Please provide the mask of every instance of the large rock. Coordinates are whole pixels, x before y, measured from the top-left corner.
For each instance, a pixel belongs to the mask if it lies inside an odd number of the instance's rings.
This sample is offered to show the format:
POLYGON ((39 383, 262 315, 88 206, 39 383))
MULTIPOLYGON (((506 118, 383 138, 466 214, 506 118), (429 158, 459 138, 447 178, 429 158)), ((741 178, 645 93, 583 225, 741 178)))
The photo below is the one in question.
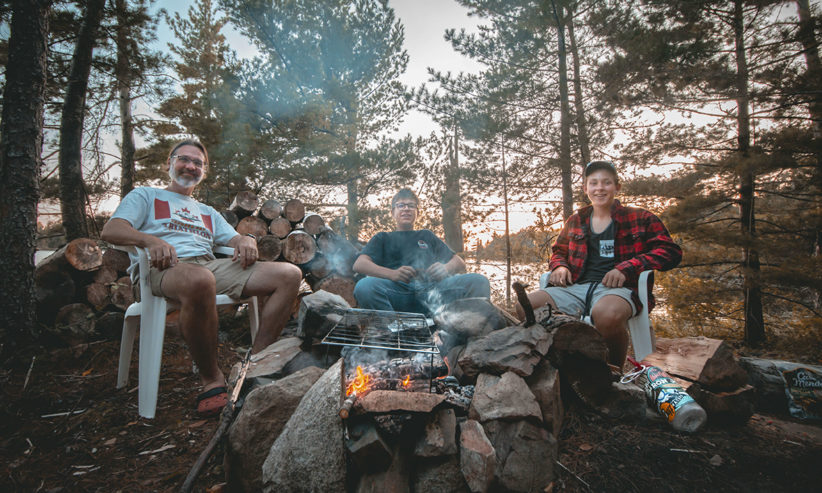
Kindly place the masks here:
POLYGON ((340 404, 342 360, 339 360, 318 380, 305 395, 271 448, 263 467, 263 491, 272 493, 289 492, 309 492, 346 491, 346 465, 343 438, 344 433, 343 424, 338 414, 340 404))
POLYGON ((418 457, 433 457, 456 454, 458 450, 456 443, 456 416, 453 409, 442 409, 431 415, 420 438, 415 447, 414 454, 418 457))
POLYGON ((411 462, 410 453, 405 447, 397 446, 391 455, 392 459, 389 467, 385 471, 369 472, 364 473, 360 478, 356 488, 356 493, 408 493, 410 490, 410 480, 411 462))
POLYGON ((352 307, 342 296, 322 290, 319 290, 302 298, 300 304, 297 320, 297 335, 303 337, 323 338, 342 318, 345 312, 352 307))
POLYGON ((526 382, 536 399, 541 411, 544 425, 553 435, 556 438, 559 434, 564 416, 564 409, 561 397, 559 372, 546 360, 542 360, 532 375, 526 378, 526 382))
POLYGON ((451 455, 443 458, 424 460, 418 460, 411 481, 411 491, 415 493, 470 493, 468 487, 460 471, 460 458, 456 455, 451 455))
POLYGON ((495 482, 492 491, 527 492, 543 492, 554 479, 554 465, 558 452, 557 440, 543 428, 524 421, 509 422, 493 421, 483 424, 486 434, 493 445, 496 455, 495 482))
POLYGON ((496 464, 495 452, 481 425, 476 420, 468 420, 460 424, 460 461, 462 473, 470 490, 474 493, 484 493, 488 491, 493 481, 496 464))
POLYGON ((478 378, 474 396, 469 411, 469 418, 478 420, 482 422, 499 419, 518 419, 533 418, 538 422, 542 422, 542 413, 534 395, 521 377, 512 372, 507 372, 500 376, 481 373, 478 378))
POLYGON ((510 371, 522 376, 527 376, 531 374, 536 366, 551 346, 551 334, 538 324, 527 328, 519 326, 513 326, 489 333, 483 337, 470 340, 459 358, 458 363, 463 373, 472 377, 480 373, 502 374, 510 371))
POLYGON ((258 378, 268 383, 273 379, 281 377, 284 369, 301 351, 300 347, 303 341, 296 337, 288 337, 279 340, 258 353, 254 354, 251 358, 246 379, 253 379, 258 378))
POLYGON ((326 370, 315 367, 309 367, 283 379, 256 389, 249 393, 241 410, 229 430, 228 447, 226 457, 228 476, 231 491, 257 492, 262 488, 262 466, 272 445, 288 421, 304 395, 326 370))

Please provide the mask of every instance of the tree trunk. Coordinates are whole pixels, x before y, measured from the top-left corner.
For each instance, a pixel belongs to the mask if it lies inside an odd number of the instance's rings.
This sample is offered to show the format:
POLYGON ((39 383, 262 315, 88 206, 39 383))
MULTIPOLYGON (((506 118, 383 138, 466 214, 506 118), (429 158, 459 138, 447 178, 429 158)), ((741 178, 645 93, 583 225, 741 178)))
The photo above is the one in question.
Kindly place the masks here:
POLYGON ((353 242, 358 240, 360 225, 358 201, 358 192, 357 187, 359 180, 357 179, 353 179, 347 183, 347 203, 348 223, 347 236, 349 240, 353 242))
POLYGON ((581 160, 580 165, 583 171, 587 163, 591 161, 591 155, 589 145, 589 139, 583 101, 583 97, 580 70, 580 62, 577 43, 574 31, 574 24, 573 17, 569 11, 567 25, 571 52, 573 61, 574 87, 574 102, 581 160))
POLYGON ((121 174, 120 193, 121 199, 134 188, 135 164, 134 160, 135 148, 131 107, 131 75, 129 61, 129 52, 130 34, 126 22, 126 0, 116 0, 116 8, 118 17, 117 36, 117 77, 119 106, 121 119, 121 174))
MULTIPOLYGON (((822 63, 819 54, 815 30, 815 19, 811 16, 809 0, 797 0, 799 19, 798 38, 802 45, 807 67, 805 76, 806 92, 818 95, 809 101, 809 111, 813 124, 813 138, 819 141, 822 137, 822 98, 818 97, 822 89, 822 63)), ((822 152, 816 151, 816 165, 811 185, 817 192, 815 207, 818 212, 817 217, 822 217, 822 156, 822 152)), ((822 247, 822 226, 817 224, 816 228, 815 241, 812 256, 818 256, 822 247)), ((822 289, 817 289, 814 298, 814 305, 818 310, 822 297, 822 289)), ((820 144, 816 144, 819 150, 820 144)))
POLYGON ((743 253, 744 257, 742 266, 745 320, 745 342, 752 347, 759 346, 765 339, 760 279, 760 264, 756 241, 754 202, 754 193, 755 177, 749 157, 750 141, 750 126, 748 80, 748 70, 744 39, 744 25, 742 0, 735 0, 734 5, 734 28, 737 71, 736 75, 738 142, 740 194, 740 220, 744 242, 743 253))
POLYGON ((449 155, 449 163, 445 172, 445 187, 442 197, 442 208, 445 243, 455 252, 460 253, 464 251, 464 243, 462 231, 461 214, 460 170, 459 163, 459 138, 458 127, 455 123, 451 151, 449 155))
POLYGON ((105 0, 88 0, 84 17, 72 59, 70 74, 61 116, 59 152, 60 192, 62 219, 66 234, 67 240, 90 236, 86 220, 85 209, 86 196, 82 170, 82 142, 86 95, 94 45, 101 19, 105 0))
POLYGON ((561 172, 562 182, 563 218, 567 220, 573 214, 573 190, 572 185, 573 179, 571 162, 570 139, 570 129, 571 121, 569 97, 567 74, 567 56, 564 32, 564 20, 560 17, 555 2, 552 0, 553 13, 557 28, 559 85, 561 110, 560 115, 560 143, 559 164, 561 172))
MULTIPOLYGON (((815 21, 810 12, 809 0, 796 0, 799 16, 799 25, 798 38, 802 45, 807 67, 806 78, 808 89, 819 91, 822 83, 822 63, 819 54, 815 31, 815 21)), ((814 138, 822 139, 822 98, 816 97, 809 102, 809 111, 813 124, 814 138)))
POLYGON ((0 341, 4 354, 12 354, 24 338, 29 338, 36 327, 36 303, 34 283, 34 262, 37 209, 39 198, 39 174, 43 133, 43 112, 45 84, 47 75, 47 37, 50 0, 14 0, 11 5, 12 11, 0 130, 0 294, 0 341))

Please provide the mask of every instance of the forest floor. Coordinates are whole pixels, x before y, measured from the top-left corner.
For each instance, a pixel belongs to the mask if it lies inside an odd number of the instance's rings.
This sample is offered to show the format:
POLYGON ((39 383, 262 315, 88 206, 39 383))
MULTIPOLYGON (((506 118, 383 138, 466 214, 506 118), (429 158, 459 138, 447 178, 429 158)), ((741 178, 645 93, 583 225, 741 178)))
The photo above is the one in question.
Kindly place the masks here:
MULTIPOLYGON (((103 341, 70 348, 55 349, 31 348, 19 352, 0 375, 0 492, 52 492, 177 491, 219 424, 217 419, 201 420, 193 410, 198 387, 186 349, 178 337, 167 337, 156 419, 149 420, 137 417, 136 361, 133 361, 130 385, 115 390, 119 341, 103 341)), ((559 440, 558 470, 552 491, 745 491, 818 491, 822 458, 822 426, 788 418, 756 414, 744 425, 731 427, 712 424, 693 436, 676 433, 661 421, 623 423, 602 418, 572 403, 567 410, 559 440)), ((218 449, 200 476, 193 491, 206 491, 223 482, 222 451, 218 449)), ((243 349, 228 341, 219 350, 221 365, 225 372, 240 359, 243 349)))

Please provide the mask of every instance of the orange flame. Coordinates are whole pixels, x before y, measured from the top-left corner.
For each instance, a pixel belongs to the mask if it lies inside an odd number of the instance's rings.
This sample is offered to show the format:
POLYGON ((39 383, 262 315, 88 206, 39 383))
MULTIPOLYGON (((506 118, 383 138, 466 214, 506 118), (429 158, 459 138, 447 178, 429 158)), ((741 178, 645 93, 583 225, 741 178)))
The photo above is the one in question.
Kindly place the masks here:
POLYGON ((410 375, 407 375, 402 382, 402 386, 405 387, 406 387, 409 385, 410 381, 410 375))
POLYGON ((367 390, 370 383, 370 376, 363 373, 362 367, 358 365, 356 371, 356 376, 346 389, 346 396, 348 396, 355 392, 361 394, 367 390))

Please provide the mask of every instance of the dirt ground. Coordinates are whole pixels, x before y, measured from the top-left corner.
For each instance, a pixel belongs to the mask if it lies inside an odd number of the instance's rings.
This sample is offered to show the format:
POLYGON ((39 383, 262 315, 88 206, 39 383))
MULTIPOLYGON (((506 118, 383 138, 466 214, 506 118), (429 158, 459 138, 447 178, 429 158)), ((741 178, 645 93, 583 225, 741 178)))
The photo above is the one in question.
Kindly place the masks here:
MULTIPOLYGON (((180 339, 169 337, 165 346, 157 417, 151 421, 137 417, 136 356, 133 360, 130 385, 123 389, 115 389, 119 341, 104 341, 67 349, 32 348, 22 352, 2 369, 0 393, 0 492, 55 492, 176 491, 219 425, 217 419, 202 420, 193 411, 198 382, 180 339)), ((711 426, 692 437, 674 432, 663 422, 623 423, 607 420, 573 405, 568 410, 559 441, 558 475, 552 491, 818 491, 822 458, 822 426, 757 414, 744 427, 711 426)), ((195 486, 195 491, 205 491, 224 481, 221 451, 210 460, 195 486)), ((225 372, 241 357, 242 349, 227 343, 220 347, 220 360, 225 372)))

